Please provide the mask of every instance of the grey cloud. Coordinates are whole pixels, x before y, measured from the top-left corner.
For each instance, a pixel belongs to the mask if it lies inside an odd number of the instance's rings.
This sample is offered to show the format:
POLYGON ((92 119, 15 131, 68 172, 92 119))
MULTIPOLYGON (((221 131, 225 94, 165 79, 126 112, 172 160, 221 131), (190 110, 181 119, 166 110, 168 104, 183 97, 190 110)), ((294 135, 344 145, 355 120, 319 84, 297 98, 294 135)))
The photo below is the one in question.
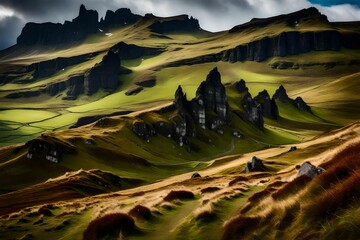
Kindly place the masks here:
MULTIPOLYGON (((107 10, 116 10, 123 7, 130 8, 133 12, 141 14, 150 13, 163 17, 182 14, 188 14, 198 19, 202 28, 212 31, 218 31, 228 29, 234 26, 248 21, 255 17, 262 18, 287 13, 309 7, 314 5, 307 0, 201 0, 85 0, 63 0, 59 1, 55 0, 0 0, 0 5, 11 9, 16 13, 14 18, 6 18, 0 21, 0 37, 1 35, 0 49, 9 44, 15 43, 16 39, 15 35, 20 33, 22 26, 26 23, 19 20, 22 19, 27 22, 63 22, 74 18, 78 15, 79 7, 83 2, 88 9, 94 9, 98 11, 100 17, 104 16, 107 10)), ((344 20, 360 20, 360 9, 355 6, 345 5, 340 5, 328 7, 323 7, 319 5, 315 5, 320 11, 328 15, 329 19, 333 21, 344 20)))

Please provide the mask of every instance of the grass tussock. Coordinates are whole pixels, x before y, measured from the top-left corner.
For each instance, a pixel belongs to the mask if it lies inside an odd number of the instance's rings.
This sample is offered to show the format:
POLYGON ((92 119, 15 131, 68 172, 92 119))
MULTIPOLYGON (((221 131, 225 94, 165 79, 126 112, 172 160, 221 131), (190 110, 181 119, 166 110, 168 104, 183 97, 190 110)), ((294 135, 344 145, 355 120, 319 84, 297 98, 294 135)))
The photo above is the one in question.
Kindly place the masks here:
POLYGON ((117 239, 121 235, 125 235, 137 232, 135 222, 132 217, 127 214, 121 213, 113 213, 98 218, 91 221, 87 228, 83 234, 83 239, 90 240, 94 240, 104 238, 117 239))
POLYGON ((129 211, 129 215, 135 218, 142 220, 150 220, 152 218, 152 214, 150 210, 148 208, 141 205, 137 205, 129 211))
POLYGON ((164 200, 170 202, 176 200, 190 200, 195 198, 195 196, 192 192, 183 190, 177 190, 179 191, 172 190, 165 198, 164 196, 164 200))
POLYGON ((273 199, 278 200, 284 199, 294 194, 295 194, 305 188, 305 187, 312 179, 312 178, 306 175, 302 175, 302 176, 296 178, 292 181, 288 183, 284 186, 275 192, 271 195, 273 199))
POLYGON ((247 216, 239 215, 239 216, 233 219, 225 225, 224 229, 224 233, 221 239, 224 240, 241 239, 249 234, 253 232, 258 228, 260 223, 262 222, 262 218, 259 216, 247 216))
POLYGON ((241 176, 239 176, 237 177, 231 181, 229 182, 229 186, 233 186, 235 184, 239 182, 245 182, 249 180, 247 177, 241 176))
POLYGON ((201 192, 202 194, 207 193, 212 193, 220 190, 220 188, 218 187, 206 187, 208 188, 201 189, 201 192))

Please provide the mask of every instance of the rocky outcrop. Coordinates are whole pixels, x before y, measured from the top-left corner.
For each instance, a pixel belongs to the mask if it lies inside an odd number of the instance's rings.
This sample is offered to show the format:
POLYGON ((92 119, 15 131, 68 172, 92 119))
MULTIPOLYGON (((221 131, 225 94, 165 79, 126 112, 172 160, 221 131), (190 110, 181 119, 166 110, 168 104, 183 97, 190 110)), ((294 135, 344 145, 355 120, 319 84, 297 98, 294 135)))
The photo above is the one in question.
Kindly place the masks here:
POLYGON ((248 87, 247 87, 245 82, 244 79, 241 79, 241 80, 235 83, 236 88, 240 93, 247 92, 248 92, 248 87))
POLYGON ((135 86, 137 87, 133 87, 126 91, 125 94, 127 96, 132 96, 137 94, 144 90, 145 89, 141 86, 135 86))
POLYGON ((198 20, 194 18, 187 15, 182 15, 174 17, 170 19, 161 19, 156 21, 152 24, 149 27, 151 31, 157 33, 162 34, 178 32, 192 32, 196 31, 200 29, 200 26, 198 20))
POLYGON ((135 23, 136 22, 142 18, 142 16, 135 14, 132 13, 130 9, 126 8, 121 8, 115 11, 116 12, 109 10, 107 11, 104 20, 102 17, 99 24, 99 27, 103 30, 108 30, 113 27, 119 27, 135 23))
POLYGON ((57 163, 61 162, 60 161, 62 156, 62 152, 57 144, 38 139, 37 139, 30 141, 26 144, 30 146, 29 147, 26 157, 29 159, 37 158, 40 159, 45 159, 52 162, 57 163))
MULTIPOLYGON (((197 127, 205 129, 208 128, 221 134, 223 133, 223 127, 230 122, 229 114, 229 108, 226 96, 225 88, 221 83, 221 78, 217 68, 214 68, 208 75, 205 81, 201 83, 196 93, 196 97, 189 101, 180 85, 176 90, 175 95, 174 104, 169 106, 164 109, 159 110, 159 113, 174 112, 168 121, 161 121, 157 122, 152 125, 156 132, 162 135, 173 139, 182 146, 188 143, 188 137, 195 137, 197 133, 196 131, 197 127)), ((143 125, 141 129, 147 129, 143 125)))
POLYGON ((71 128, 78 128, 78 127, 86 125, 97 121, 105 117, 119 116, 128 114, 132 112, 133 111, 121 111, 119 112, 115 112, 111 114, 102 115, 90 116, 83 117, 79 118, 75 124, 70 127, 71 128))
POLYGON ((307 111, 311 113, 312 113, 311 107, 307 105, 307 103, 300 97, 298 97, 294 100, 290 98, 287 94, 286 89, 281 85, 275 92, 273 96, 273 99, 278 100, 283 103, 289 103, 295 106, 298 110, 303 111, 307 111))
POLYGON ((135 83, 137 85, 143 87, 154 87, 156 84, 156 78, 149 78, 151 79, 142 80, 135 83))
POLYGON ((254 100, 260 107, 260 111, 264 117, 271 118, 269 119, 277 120, 279 117, 279 113, 277 105, 275 99, 270 97, 267 91, 265 90, 261 91, 255 98, 254 96, 254 100))
POLYGON ((245 112, 243 112, 239 113, 239 115, 242 119, 255 125, 262 129, 264 126, 264 120, 261 112, 260 107, 258 107, 256 103, 252 98, 251 94, 250 93, 246 93, 243 97, 241 101, 241 104, 245 112))
POLYGON ((254 156, 250 162, 247 162, 246 166, 244 170, 246 171, 244 172, 252 172, 263 171, 267 171, 267 169, 263 163, 261 159, 260 159, 255 156, 254 156))
POLYGON ((278 100, 283 103, 286 103, 291 101, 291 100, 288 95, 285 88, 281 85, 275 92, 273 96, 274 99, 278 100))
POLYGON ((305 111, 312 112, 310 106, 308 106, 306 102, 300 97, 297 97, 294 101, 295 106, 300 110, 305 111))
POLYGON ((299 171, 298 169, 297 177, 304 175, 306 175, 312 178, 314 178, 318 176, 320 174, 326 170, 320 167, 317 167, 313 165, 309 162, 306 162, 301 165, 299 171))
POLYGON ((222 60, 233 62, 250 61, 263 61, 269 58, 278 56, 283 57, 291 55, 296 55, 312 51, 338 51, 344 45, 341 40, 341 34, 335 30, 327 30, 329 31, 315 32, 299 32, 295 31, 291 32, 284 32, 274 37, 267 37, 251 42, 247 44, 238 46, 232 49, 223 52, 222 60))
POLYGON ((300 24, 304 21, 311 20, 321 23, 328 24, 329 22, 326 16, 321 14, 317 8, 312 7, 291 13, 263 19, 257 18, 252 19, 250 22, 240 25, 234 27, 229 31, 230 33, 241 32, 248 29, 258 28, 265 27, 271 24, 278 23, 285 23, 291 27, 295 27, 300 24))
POLYGON ((220 74, 217 68, 214 68, 207 76, 206 80, 202 82, 197 90, 195 99, 197 100, 199 104, 204 106, 206 110, 213 111, 217 116, 217 120, 222 122, 224 125, 229 119, 229 107, 227 102, 227 98, 224 85, 223 87, 220 74))
POLYGON ((96 92, 101 88, 108 92, 111 92, 117 89, 118 85, 119 87, 118 75, 120 68, 120 60, 119 55, 113 52, 114 51, 109 51, 103 58, 101 62, 97 64, 86 73, 84 77, 84 90, 85 94, 90 95, 96 92))
POLYGON ((144 140, 148 141, 148 142, 150 141, 150 137, 155 135, 156 133, 154 129, 153 129, 151 125, 149 125, 142 121, 136 121, 132 126, 132 130, 136 135, 144 140))
POLYGON ((81 5, 79 12, 79 16, 71 21, 67 21, 63 24, 57 23, 27 23, 23 29, 20 35, 17 39, 17 45, 52 45, 61 44, 84 40, 88 35, 98 32, 98 15, 97 11, 91 10, 87 10, 84 5, 81 5))
POLYGON ((33 72, 32 75, 34 79, 43 78, 48 77, 60 71, 65 69, 67 67, 75 65, 89 60, 98 54, 99 53, 89 53, 91 54, 87 54, 66 58, 62 57, 50 60, 34 63, 25 68, 27 72, 33 72))
POLYGON ((165 49, 157 48, 145 47, 139 46, 132 44, 128 44, 124 42, 120 42, 110 48, 110 51, 112 51, 118 54, 121 60, 135 59, 138 58, 145 56, 150 56, 157 55, 163 52, 164 50, 165 49))

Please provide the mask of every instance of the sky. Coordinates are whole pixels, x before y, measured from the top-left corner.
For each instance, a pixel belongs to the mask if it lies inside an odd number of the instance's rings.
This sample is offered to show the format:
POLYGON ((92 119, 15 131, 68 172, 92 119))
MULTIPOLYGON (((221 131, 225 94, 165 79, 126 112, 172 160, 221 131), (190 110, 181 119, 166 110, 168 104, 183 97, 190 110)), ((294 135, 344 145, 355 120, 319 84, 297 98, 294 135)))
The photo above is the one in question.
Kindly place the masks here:
POLYGON ((330 21, 360 21, 360 0, 0 0, 0 50, 15 44, 17 38, 26 22, 58 22, 62 23, 66 20, 71 20, 77 16, 81 4, 85 5, 87 9, 93 9, 99 11, 99 17, 105 16, 106 11, 109 9, 114 11, 119 8, 129 8, 135 13, 143 15, 146 13, 152 13, 155 15, 164 17, 182 14, 187 14, 199 19, 201 27, 206 30, 215 32, 229 29, 236 25, 247 22, 253 18, 263 18, 288 13, 313 6, 319 9, 321 13, 325 14, 330 21))

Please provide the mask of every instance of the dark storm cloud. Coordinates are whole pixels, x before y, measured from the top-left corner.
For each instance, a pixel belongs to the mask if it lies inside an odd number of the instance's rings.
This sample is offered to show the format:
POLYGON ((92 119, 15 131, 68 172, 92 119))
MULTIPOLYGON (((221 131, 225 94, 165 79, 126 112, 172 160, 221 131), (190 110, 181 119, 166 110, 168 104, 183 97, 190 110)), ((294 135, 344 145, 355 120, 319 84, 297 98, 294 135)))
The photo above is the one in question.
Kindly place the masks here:
MULTIPOLYGON (((199 19, 201 27, 207 30, 216 31, 228 29, 238 24, 246 22, 255 17, 267 17, 280 14, 287 13, 312 6, 316 6, 320 11, 328 16, 331 21, 339 21, 360 20, 360 9, 354 5, 345 4, 333 6, 324 6, 311 3, 309 0, 0 0, 0 45, 0 49, 15 44, 17 36, 26 22, 59 22, 63 23, 66 20, 71 20, 78 15, 79 8, 82 3, 89 9, 96 9, 99 13, 99 17, 103 17, 108 9, 113 10, 124 7, 130 8, 133 12, 141 14, 150 13, 160 16, 169 16, 183 14, 187 14, 199 19), (11 10, 13 14, 4 15, 1 8, 11 10)), ((315 2, 321 2, 321 0, 311 0, 315 2)), ((344 3, 354 0, 342 1, 344 3)))

